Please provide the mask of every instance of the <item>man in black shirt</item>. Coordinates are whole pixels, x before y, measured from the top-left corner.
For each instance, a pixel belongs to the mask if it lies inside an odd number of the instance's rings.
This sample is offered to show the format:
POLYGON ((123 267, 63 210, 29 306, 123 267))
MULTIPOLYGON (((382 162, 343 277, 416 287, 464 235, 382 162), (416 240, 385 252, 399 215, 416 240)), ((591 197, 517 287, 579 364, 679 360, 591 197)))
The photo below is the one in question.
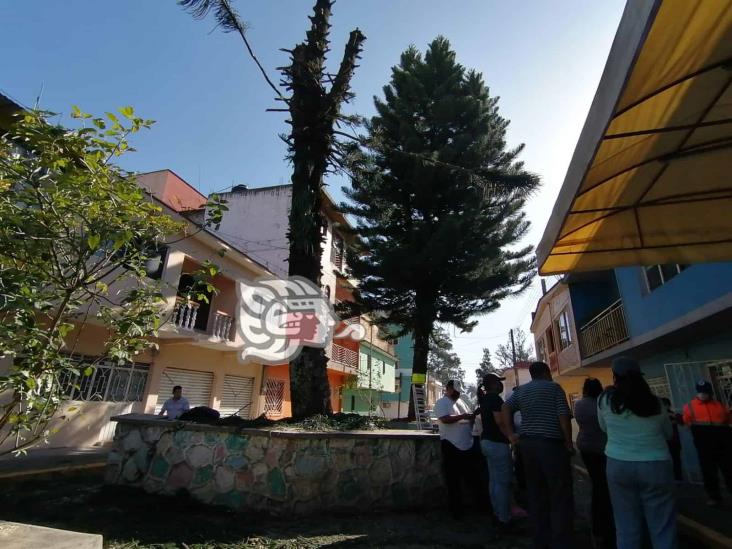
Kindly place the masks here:
POLYGON ((479 399, 482 425, 481 450, 486 459, 489 472, 489 485, 492 507, 498 521, 499 530, 508 533, 516 530, 511 522, 511 486, 513 467, 512 457, 509 441, 502 431, 501 426, 503 419, 501 412, 503 401, 500 395, 503 389, 502 381, 506 379, 493 374, 487 374, 483 379, 484 392, 479 399))

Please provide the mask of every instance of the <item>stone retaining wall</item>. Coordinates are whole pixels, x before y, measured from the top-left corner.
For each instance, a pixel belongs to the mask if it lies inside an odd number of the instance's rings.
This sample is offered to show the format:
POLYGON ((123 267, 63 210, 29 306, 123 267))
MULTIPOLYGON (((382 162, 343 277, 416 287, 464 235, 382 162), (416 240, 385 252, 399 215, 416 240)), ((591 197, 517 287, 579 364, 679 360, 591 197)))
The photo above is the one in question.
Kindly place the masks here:
POLYGON ((358 512, 421 508, 439 505, 444 499, 444 486, 440 473, 440 447, 437 435, 415 431, 380 431, 311 433, 228 428, 163 420, 135 414, 112 418, 118 422, 113 449, 109 456, 106 479, 111 484, 140 486, 150 493, 171 494, 187 492, 200 501, 242 509, 262 510, 276 514, 305 514, 323 511, 358 512))

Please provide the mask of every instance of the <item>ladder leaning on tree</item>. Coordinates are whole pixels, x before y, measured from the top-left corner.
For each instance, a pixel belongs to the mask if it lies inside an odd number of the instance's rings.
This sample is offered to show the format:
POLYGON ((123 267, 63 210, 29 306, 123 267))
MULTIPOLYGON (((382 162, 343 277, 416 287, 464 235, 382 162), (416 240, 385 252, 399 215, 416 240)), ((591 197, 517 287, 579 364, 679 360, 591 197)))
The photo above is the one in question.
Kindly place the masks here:
POLYGON ((412 396, 414 404, 415 414, 418 429, 432 429, 432 422, 426 410, 425 385, 423 379, 418 378, 419 374, 414 374, 412 382, 412 396))

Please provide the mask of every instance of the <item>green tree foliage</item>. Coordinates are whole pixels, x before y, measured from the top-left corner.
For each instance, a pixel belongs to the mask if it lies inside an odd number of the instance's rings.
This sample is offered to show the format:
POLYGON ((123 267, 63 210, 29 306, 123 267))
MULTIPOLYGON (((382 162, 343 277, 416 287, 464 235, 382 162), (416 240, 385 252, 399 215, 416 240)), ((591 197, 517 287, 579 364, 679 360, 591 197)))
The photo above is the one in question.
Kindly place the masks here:
POLYGON ((483 356, 480 363, 478 368, 475 370, 476 376, 476 382, 478 387, 482 384, 482 380, 485 375, 489 373, 498 373, 498 371, 494 365, 493 366, 490 350, 491 349, 485 348, 483 350, 483 356))
MULTIPOLYGON (((19 115, 19 120, 0 140, 0 342, 0 361, 5 367, 0 372, 0 443, 7 451, 20 451, 46 440, 50 433, 48 423, 71 388, 68 383, 78 375, 91 375, 94 364, 81 371, 71 357, 83 327, 89 321, 106 328, 108 336, 101 343, 104 349, 99 359, 110 359, 122 364, 152 345, 150 338, 162 323, 163 302, 159 285, 146 276, 146 265, 167 237, 183 229, 157 206, 138 185, 134 175, 119 168, 114 162, 132 149, 127 138, 153 123, 136 116, 130 106, 97 119, 74 108, 72 116, 79 121, 80 128, 67 129, 48 123, 48 113, 33 110, 19 115)), ((209 275, 218 271, 214 265, 207 265, 209 275)))
POLYGON ((359 280, 360 307, 380 311, 380 323, 401 327, 396 336, 412 332, 415 342, 413 373, 424 373, 427 368, 430 335, 436 322, 454 325, 467 332, 477 323, 474 317, 497 309, 503 299, 527 288, 536 270, 531 247, 516 247, 530 225, 521 211, 528 196, 538 187, 538 177, 526 171, 517 158, 523 147, 508 148, 505 134, 509 122, 499 114, 496 97, 491 97, 481 75, 460 65, 446 38, 435 39, 424 56, 412 46, 402 54, 399 65, 393 68, 390 83, 383 88, 383 99, 375 99, 377 113, 367 125, 368 132, 359 153, 354 152, 352 187, 343 189, 350 200, 341 209, 356 218, 358 246, 348 257, 352 275, 359 280))
POLYGON ((461 362, 459 357, 453 350, 453 345, 447 330, 440 326, 436 326, 430 338, 429 349, 429 354, 427 368, 428 372, 444 385, 449 380, 457 380, 463 383, 464 379, 464 372, 460 366, 461 362))
MULTIPOLYGON (((532 346, 528 339, 526 332, 519 328, 514 330, 514 339, 516 354, 516 362, 529 362, 535 360, 532 346)), ((513 367, 513 362, 512 345, 509 337, 508 341, 504 344, 500 344, 496 350, 496 356, 499 365, 498 368, 502 371, 513 367)))

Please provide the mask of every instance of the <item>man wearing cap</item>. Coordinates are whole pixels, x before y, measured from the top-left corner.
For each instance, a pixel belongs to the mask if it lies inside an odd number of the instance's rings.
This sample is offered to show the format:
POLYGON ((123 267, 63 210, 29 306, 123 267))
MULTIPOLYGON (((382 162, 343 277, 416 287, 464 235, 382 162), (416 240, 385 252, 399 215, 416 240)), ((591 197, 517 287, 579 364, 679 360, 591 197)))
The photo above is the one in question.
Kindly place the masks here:
POLYGON ((705 489, 710 500, 708 505, 719 505, 722 500, 720 488, 718 471, 721 470, 728 493, 732 491, 732 431, 730 427, 730 416, 728 408, 713 397, 713 391, 711 383, 705 380, 700 380, 696 385, 697 395, 693 400, 684 406, 683 413, 684 425, 690 425, 701 468, 705 489))
POLYGON ((487 463, 489 474, 489 489, 493 511, 498 521, 499 532, 511 533, 514 529, 511 519, 511 485, 513 469, 512 455, 508 438, 503 433, 501 429, 503 418, 501 412, 503 400, 499 394, 504 390, 501 382, 506 379, 490 372, 484 376, 482 381, 484 392, 479 399, 481 418, 483 428, 481 436, 481 449, 487 463))
POLYGON ((468 482, 470 486, 474 486, 472 446, 473 448, 472 428, 473 414, 469 413, 465 405, 459 400, 460 392, 460 386, 459 381, 449 380, 445 388, 445 395, 435 403, 434 412, 438 419, 439 435, 441 440, 442 460, 442 466, 448 493, 448 503, 449 509, 454 518, 460 518, 461 514, 462 481, 468 482))

